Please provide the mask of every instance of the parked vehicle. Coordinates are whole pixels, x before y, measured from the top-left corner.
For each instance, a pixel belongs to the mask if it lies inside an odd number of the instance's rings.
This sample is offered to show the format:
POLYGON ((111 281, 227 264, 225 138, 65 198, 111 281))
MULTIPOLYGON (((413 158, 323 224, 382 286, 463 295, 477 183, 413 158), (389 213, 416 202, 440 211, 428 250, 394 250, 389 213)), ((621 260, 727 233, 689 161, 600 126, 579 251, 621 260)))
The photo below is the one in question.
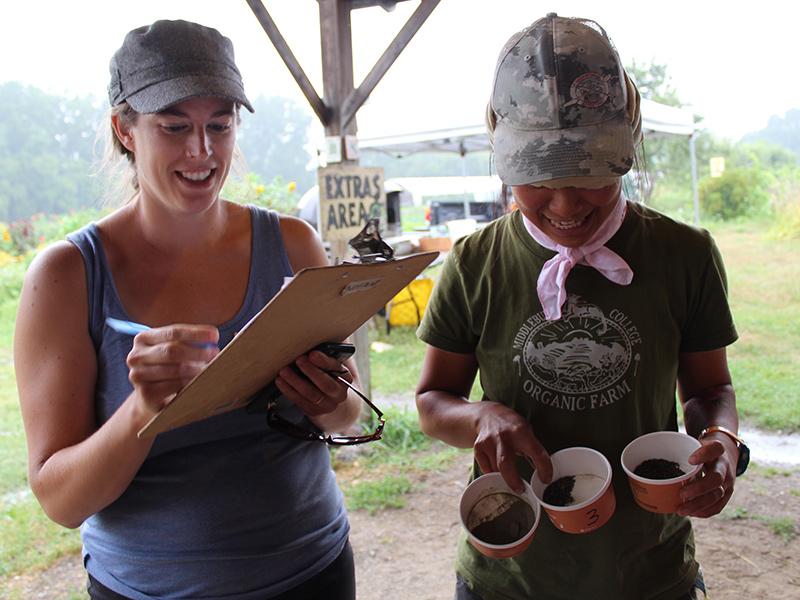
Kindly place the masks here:
MULTIPOLYGON (((431 226, 442 226, 453 220, 473 219, 480 224, 488 222, 506 213, 509 205, 509 195, 496 176, 466 176, 462 177, 418 177, 388 179, 385 183, 387 199, 387 220, 385 236, 399 235, 402 231, 423 230, 431 226)), ((300 217, 317 227, 319 196, 318 187, 314 186, 301 197, 297 207, 300 217)))

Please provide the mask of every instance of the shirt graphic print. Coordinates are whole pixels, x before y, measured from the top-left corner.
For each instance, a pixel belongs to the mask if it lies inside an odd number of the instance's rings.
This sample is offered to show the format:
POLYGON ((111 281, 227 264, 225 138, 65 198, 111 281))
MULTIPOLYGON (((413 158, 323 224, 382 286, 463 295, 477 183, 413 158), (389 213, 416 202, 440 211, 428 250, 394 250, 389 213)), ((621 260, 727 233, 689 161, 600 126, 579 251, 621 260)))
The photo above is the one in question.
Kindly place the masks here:
POLYGON ((513 340, 513 359, 517 375, 521 378, 524 393, 536 402, 554 408, 570 411, 598 410, 619 401, 632 392, 631 380, 636 377, 641 356, 637 349, 642 344, 638 328, 621 310, 613 309, 607 314, 600 308, 575 294, 568 294, 560 320, 547 321, 542 311, 528 318, 518 330, 513 340))

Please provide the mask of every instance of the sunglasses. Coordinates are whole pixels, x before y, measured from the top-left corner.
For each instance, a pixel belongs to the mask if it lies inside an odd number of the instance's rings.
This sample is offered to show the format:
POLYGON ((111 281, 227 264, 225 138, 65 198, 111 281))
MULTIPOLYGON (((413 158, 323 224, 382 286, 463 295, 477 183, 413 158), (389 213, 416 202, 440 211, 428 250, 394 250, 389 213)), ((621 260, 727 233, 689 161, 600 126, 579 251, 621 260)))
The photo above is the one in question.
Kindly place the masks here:
POLYGON ((357 394, 373 412, 377 419, 378 423, 374 431, 370 434, 351 436, 325 435, 322 431, 308 429, 284 419, 279 413, 277 398, 273 396, 266 401, 267 422, 270 427, 285 435, 298 439, 323 442, 329 445, 355 445, 376 441, 381 439, 385 423, 384 413, 359 390, 340 376, 345 372, 337 371, 324 371, 330 376, 357 394))

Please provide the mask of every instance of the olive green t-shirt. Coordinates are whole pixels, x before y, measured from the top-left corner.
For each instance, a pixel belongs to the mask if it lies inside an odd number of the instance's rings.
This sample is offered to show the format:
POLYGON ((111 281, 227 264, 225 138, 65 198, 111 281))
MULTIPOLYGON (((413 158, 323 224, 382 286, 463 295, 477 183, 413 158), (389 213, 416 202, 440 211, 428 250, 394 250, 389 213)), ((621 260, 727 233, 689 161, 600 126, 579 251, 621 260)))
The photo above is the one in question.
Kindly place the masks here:
MULTIPOLYGON (((503 403, 527 417, 537 438, 550 453, 570 446, 587 446, 602 452, 611 463, 617 505, 614 515, 602 528, 586 534, 570 534, 556 530, 544 513, 529 549, 513 559, 491 559, 479 554, 461 536, 456 570, 484 599, 584 599, 674 600, 689 590, 697 572, 690 519, 647 512, 634 503, 620 460, 621 451, 632 439, 647 432, 678 429, 675 394, 679 353, 715 350, 733 343, 737 337, 727 300, 725 275, 720 255, 709 233, 675 221, 641 205, 629 204, 622 226, 606 245, 628 262, 634 273, 630 286, 616 285, 590 266, 576 265, 568 276, 561 320, 546 321, 536 292, 537 278, 544 263, 556 254, 534 242, 517 211, 460 240, 449 254, 417 335, 426 343, 449 352, 474 353, 478 361, 480 382, 488 400, 503 403)), ((530 470, 520 463, 521 475, 530 477, 530 470)))

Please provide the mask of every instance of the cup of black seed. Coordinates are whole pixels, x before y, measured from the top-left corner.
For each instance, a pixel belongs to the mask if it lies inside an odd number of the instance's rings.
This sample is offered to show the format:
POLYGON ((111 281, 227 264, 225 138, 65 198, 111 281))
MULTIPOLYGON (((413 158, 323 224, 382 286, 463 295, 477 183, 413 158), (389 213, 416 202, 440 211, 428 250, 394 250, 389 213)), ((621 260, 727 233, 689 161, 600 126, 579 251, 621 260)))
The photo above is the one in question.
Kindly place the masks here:
POLYGON ((582 447, 570 447, 551 454, 551 460, 553 467, 553 479, 545 485, 534 472, 531 482, 532 491, 542 505, 551 522, 562 531, 569 533, 588 533, 604 525, 614 513, 616 505, 614 491, 611 485, 612 471, 610 464, 604 455, 594 449, 582 447))
POLYGON ((468 541, 481 553, 492 558, 508 558, 518 555, 529 546, 539 522, 540 510, 539 504, 533 494, 528 483, 523 482, 524 489, 521 494, 514 491, 507 485, 500 474, 496 472, 482 475, 471 482, 462 494, 459 507, 462 526, 466 532, 468 541))
POLYGON ((657 513, 675 513, 682 502, 680 496, 680 489, 697 476, 703 466, 688 463, 689 456, 701 446, 699 441, 685 433, 669 431, 647 433, 635 439, 626 446, 621 455, 621 464, 628 477, 629 484, 635 500, 643 509, 657 513))

